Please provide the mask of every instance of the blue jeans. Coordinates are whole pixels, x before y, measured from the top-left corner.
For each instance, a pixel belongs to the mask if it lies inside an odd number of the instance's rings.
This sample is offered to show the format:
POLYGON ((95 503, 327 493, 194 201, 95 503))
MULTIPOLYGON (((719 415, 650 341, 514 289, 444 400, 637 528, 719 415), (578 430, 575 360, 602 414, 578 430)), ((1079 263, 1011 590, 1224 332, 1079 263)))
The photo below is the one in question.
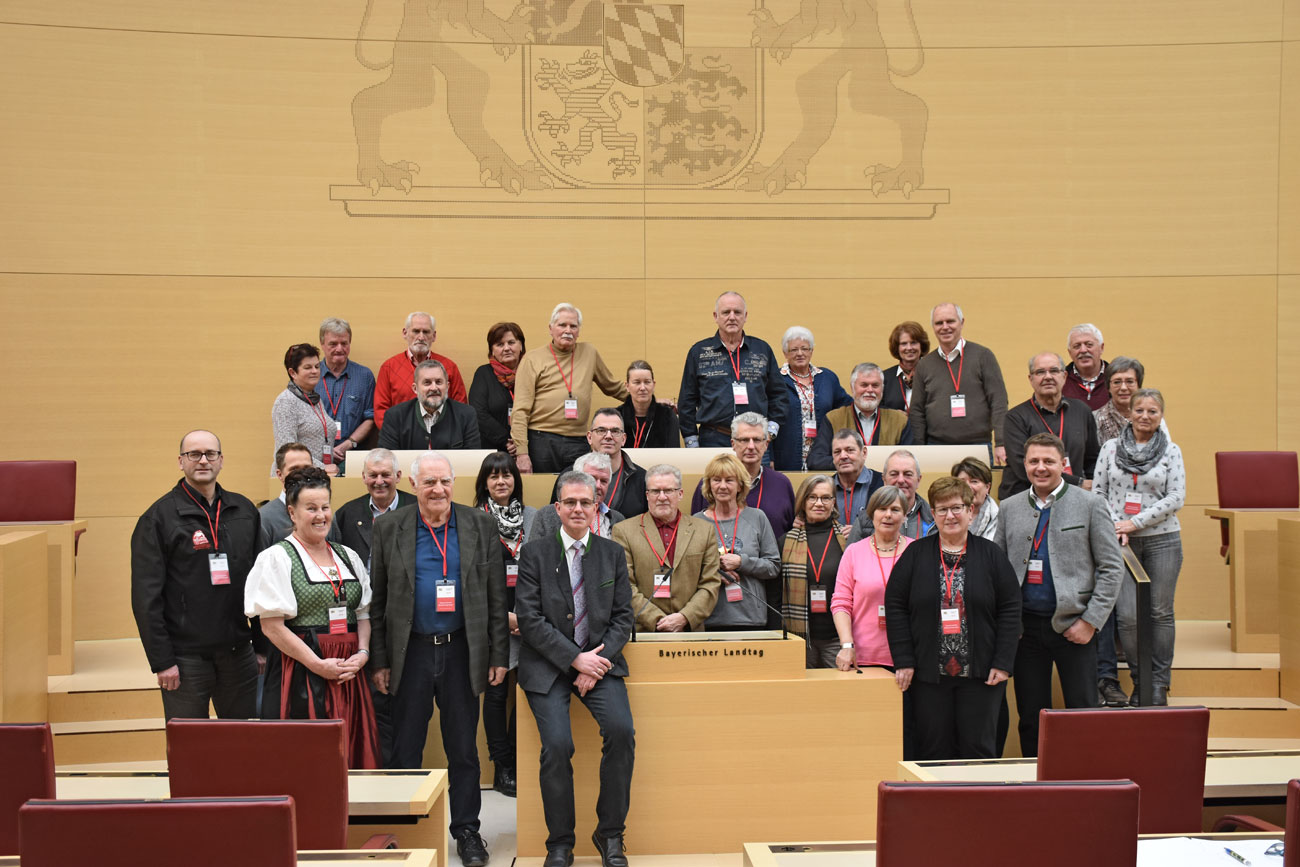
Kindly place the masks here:
POLYGON ((1098 680, 1106 679, 1118 681, 1118 660, 1115 644, 1117 625, 1116 613, 1113 609, 1104 626, 1097 634, 1097 672, 1098 680))
MULTIPOLYGON (((1148 536, 1129 536, 1129 544, 1151 579, 1152 634, 1152 685, 1168 687, 1174 650, 1175 634, 1174 603, 1177 580, 1183 559, 1180 532, 1148 536)), ((1117 609, 1120 639, 1131 667, 1136 665, 1137 656, 1136 621, 1136 584, 1131 581, 1124 581, 1117 609)))

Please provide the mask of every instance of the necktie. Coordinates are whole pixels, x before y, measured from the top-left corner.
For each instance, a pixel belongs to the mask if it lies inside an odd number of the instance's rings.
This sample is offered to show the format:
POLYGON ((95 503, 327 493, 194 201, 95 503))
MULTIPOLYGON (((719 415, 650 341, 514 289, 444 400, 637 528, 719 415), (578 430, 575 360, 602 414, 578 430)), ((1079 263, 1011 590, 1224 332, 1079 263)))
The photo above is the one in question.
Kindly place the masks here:
POLYGON ((582 548, 581 541, 575 541, 571 547, 572 555, 569 568, 571 585, 574 601, 574 639, 580 648, 585 649, 588 641, 588 625, 586 619, 586 604, 583 589, 582 562, 582 548))

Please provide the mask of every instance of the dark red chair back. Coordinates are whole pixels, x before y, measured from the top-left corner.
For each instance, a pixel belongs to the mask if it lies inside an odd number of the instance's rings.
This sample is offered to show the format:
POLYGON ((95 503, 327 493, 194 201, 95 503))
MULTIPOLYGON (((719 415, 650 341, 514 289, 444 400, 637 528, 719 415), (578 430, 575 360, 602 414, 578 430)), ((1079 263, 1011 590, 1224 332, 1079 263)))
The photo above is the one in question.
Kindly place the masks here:
POLYGON ((1300 867, 1300 779, 1293 779, 1288 783, 1287 794, 1286 825, 1284 837, 1285 849, 1283 861, 1283 867, 1300 867))
POLYGON ((1259 508, 1272 509, 1300 508, 1300 473, 1296 452, 1266 451, 1243 451, 1239 452, 1216 452, 1215 457, 1219 507, 1225 509, 1259 508))
POLYGON ((76 461, 0 461, 0 522, 72 521, 75 515, 76 461))
POLYGON ((239 721, 208 719, 173 720, 166 724, 167 751, 171 793, 173 797, 229 797, 291 795, 296 804, 298 842, 303 849, 345 849, 348 818, 348 784, 343 722, 339 720, 263 720, 239 721))
POLYGON ((1143 794, 1140 821, 1141 834, 1166 833, 1190 834, 1201 833, 1210 710, 1203 707, 1160 707, 1156 708, 1043 710, 1040 714, 1037 772, 1039 781, 1130 779, 1140 786, 1143 794))
POLYGON ((0 855, 19 855, 19 808, 29 799, 51 799, 55 797, 54 763, 51 730, 48 723, 0 725, 0 855))
POLYGON ((268 798, 72 801, 33 800, 19 810, 22 837, 21 860, 22 867, 70 867, 76 865, 119 867, 229 867, 234 864, 255 867, 291 867, 297 863, 294 824, 294 806, 291 797, 268 798))
POLYGON ((1004 867, 1015 864, 1050 864, 1054 867, 1134 867, 1137 857, 1139 786, 1127 781, 1055 783, 956 783, 880 782, 878 792, 877 843, 876 864, 880 867, 915 867, 919 865, 959 865, 963 867, 1004 867))

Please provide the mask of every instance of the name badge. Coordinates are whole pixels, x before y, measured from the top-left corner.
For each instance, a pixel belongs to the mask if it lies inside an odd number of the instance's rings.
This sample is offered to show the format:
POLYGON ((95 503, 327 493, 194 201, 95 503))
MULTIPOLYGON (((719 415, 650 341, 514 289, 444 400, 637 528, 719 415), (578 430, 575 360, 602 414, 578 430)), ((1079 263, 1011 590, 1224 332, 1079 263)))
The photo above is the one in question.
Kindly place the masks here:
POLYGON ((573 398, 565 399, 563 406, 564 408, 564 417, 567 419, 578 419, 578 404, 577 400, 573 398))
POLYGON ((1129 515, 1136 515, 1141 511, 1142 501, 1142 497, 1140 493, 1136 492, 1131 492, 1125 495, 1124 514, 1129 515))
POLYGON ((513 406, 511 406, 507 408, 507 418, 508 420, 512 418, 513 410, 513 406))
POLYGON ((941 618, 942 633, 946 635, 960 634, 961 630, 960 617, 960 613, 958 608, 942 608, 940 612, 941 618))
POLYGON ((878 605, 878 628, 884 630, 886 627, 886 620, 885 605, 878 605))
POLYGON ((329 629, 330 634, 342 634, 348 632, 348 624, 347 609, 345 605, 338 607, 331 607, 328 609, 329 629))
POLYGON ((748 400, 747 385, 742 382, 732 382, 733 400, 736 405, 748 405, 748 400))
POLYGON ((804 425, 804 435, 806 439, 815 439, 818 433, 818 427, 815 420, 804 425))
POLYGON ((517 584, 518 573, 519 569, 518 564, 511 564, 505 566, 506 572, 506 579, 507 587, 514 588, 517 584))
POLYGON ((329 465, 333 463, 333 456, 331 451, 327 448, 322 454, 322 464, 329 465))
POLYGON ((961 418, 966 416, 966 404, 964 394, 955 394, 950 397, 951 417, 956 418, 961 418))
POLYGON ((450 613, 455 612, 455 584, 450 581, 443 580, 436 583, 436 611, 440 613, 450 613))
POLYGON ((743 591, 741 586, 738 582, 734 582, 726 586, 726 598, 729 603, 741 602, 743 599, 743 591))
POLYGON ((1043 583, 1043 561, 1040 559, 1030 559, 1028 562, 1028 569, 1026 579, 1029 584, 1040 585, 1043 583))
POLYGON ((810 589, 810 610, 814 613, 826 613, 828 609, 827 604, 827 592, 825 588, 814 587, 810 589))
POLYGON ((1063 473, 1067 475, 1074 475, 1069 457, 1066 455, 1063 461, 1063 473))
POLYGON ((331 419, 333 422, 336 428, 335 438, 336 442, 342 441, 341 426, 338 419, 331 419))
POLYGON ((226 585, 230 584, 230 575, 229 575, 227 554, 218 552, 208 553, 211 585, 226 585))
POLYGON ((662 572, 654 573, 653 580, 654 589, 653 594, 653 598, 670 598, 671 594, 671 577, 670 573, 662 572))

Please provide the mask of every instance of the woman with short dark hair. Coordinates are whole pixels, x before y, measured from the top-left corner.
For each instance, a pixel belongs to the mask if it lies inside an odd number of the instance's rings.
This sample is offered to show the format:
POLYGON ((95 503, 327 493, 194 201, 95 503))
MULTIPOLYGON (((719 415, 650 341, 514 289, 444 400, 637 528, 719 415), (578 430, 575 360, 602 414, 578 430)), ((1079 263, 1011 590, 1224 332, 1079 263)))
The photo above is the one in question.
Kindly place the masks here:
POLYGON ((523 331, 517 323, 503 321, 492 325, 487 332, 488 362, 476 369, 468 394, 468 403, 476 412, 482 447, 502 450, 514 454, 516 448, 509 435, 510 416, 513 410, 515 373, 526 347, 523 331))
MULTIPOLYGON (((276 399, 272 408, 272 420, 275 445, 272 455, 287 443, 296 442, 306 446, 312 457, 313 465, 323 469, 330 475, 336 475, 339 469, 333 461, 333 450, 339 435, 338 421, 329 416, 315 387, 321 378, 320 350, 313 345, 305 343, 291 345, 284 355, 284 365, 290 382, 276 399)), ((271 471, 274 475, 274 458, 271 471)))
POLYGON ((623 420, 626 436, 625 447, 640 448, 676 448, 681 446, 680 432, 675 407, 672 403, 659 402, 654 396, 655 378, 653 369, 647 361, 639 359, 631 362, 627 368, 625 381, 629 397, 617 408, 623 420))
POLYGON ((889 337, 889 352, 899 363, 883 371, 884 389, 880 406, 906 412, 910 405, 912 376, 918 361, 929 351, 930 341, 924 327, 915 321, 903 321, 892 330, 889 337))

